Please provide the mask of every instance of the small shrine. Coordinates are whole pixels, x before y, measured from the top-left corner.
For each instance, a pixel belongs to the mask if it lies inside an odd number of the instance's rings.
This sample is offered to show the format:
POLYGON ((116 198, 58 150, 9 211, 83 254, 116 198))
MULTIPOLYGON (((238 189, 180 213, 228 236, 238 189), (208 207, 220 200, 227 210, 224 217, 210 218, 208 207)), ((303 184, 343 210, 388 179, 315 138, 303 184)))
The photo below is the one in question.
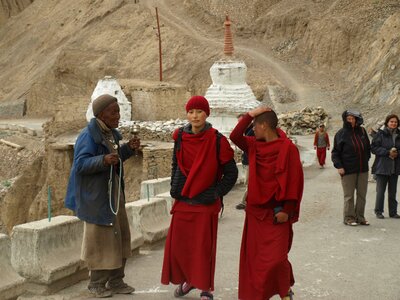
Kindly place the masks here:
POLYGON ((246 82, 247 67, 243 61, 235 60, 233 56, 234 51, 232 34, 231 29, 231 22, 227 15, 224 24, 224 58, 214 63, 210 69, 210 74, 212 83, 206 92, 205 96, 209 101, 212 112, 209 118, 210 123, 221 132, 228 135, 237 123, 237 118, 238 114, 246 112, 260 105, 250 87, 246 82))
POLYGON ((130 121, 132 112, 131 108, 131 104, 128 100, 123 91, 121 87, 115 78, 111 76, 105 76, 104 78, 99 80, 93 92, 91 97, 91 101, 88 106, 86 117, 88 123, 92 117, 93 119, 92 103, 97 97, 104 94, 108 94, 113 96, 117 98, 120 109, 120 121, 130 121))

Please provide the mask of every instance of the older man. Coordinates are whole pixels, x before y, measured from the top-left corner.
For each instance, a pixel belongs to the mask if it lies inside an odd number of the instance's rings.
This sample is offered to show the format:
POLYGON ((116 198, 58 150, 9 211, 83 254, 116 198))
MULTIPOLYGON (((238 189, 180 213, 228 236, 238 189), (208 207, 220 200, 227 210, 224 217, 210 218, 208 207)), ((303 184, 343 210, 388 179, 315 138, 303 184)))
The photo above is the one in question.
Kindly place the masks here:
POLYGON ((88 288, 92 295, 98 298, 111 297, 113 293, 130 294, 135 289, 123 282, 126 258, 131 255, 129 226, 125 209, 125 202, 123 172, 123 162, 134 154, 134 150, 140 146, 140 140, 132 139, 126 144, 120 146, 119 142, 122 138, 121 134, 116 130, 120 117, 120 109, 116 98, 106 94, 100 96, 93 101, 92 105, 94 117, 80 134, 75 144, 74 159, 70 175, 65 203, 66 207, 74 211, 79 219, 84 220, 84 230, 82 250, 82 258, 87 264, 90 271, 90 280, 88 288))

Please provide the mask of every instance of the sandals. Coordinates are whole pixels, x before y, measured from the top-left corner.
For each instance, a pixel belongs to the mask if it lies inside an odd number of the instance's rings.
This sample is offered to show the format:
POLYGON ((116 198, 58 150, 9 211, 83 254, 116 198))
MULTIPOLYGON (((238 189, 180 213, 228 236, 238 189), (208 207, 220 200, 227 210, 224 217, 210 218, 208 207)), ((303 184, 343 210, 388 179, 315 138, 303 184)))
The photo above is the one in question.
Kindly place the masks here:
POLYGON ((200 300, 213 300, 213 294, 209 293, 211 292, 204 291, 202 293, 201 291, 200 298, 201 296, 200 300))
POLYGON ((188 285, 187 283, 183 283, 183 284, 179 284, 177 288, 175 289, 174 293, 174 297, 179 298, 177 297, 182 297, 188 294, 191 290, 195 289, 195 287, 191 286, 190 286, 188 290, 184 291, 183 286, 184 284, 188 285))

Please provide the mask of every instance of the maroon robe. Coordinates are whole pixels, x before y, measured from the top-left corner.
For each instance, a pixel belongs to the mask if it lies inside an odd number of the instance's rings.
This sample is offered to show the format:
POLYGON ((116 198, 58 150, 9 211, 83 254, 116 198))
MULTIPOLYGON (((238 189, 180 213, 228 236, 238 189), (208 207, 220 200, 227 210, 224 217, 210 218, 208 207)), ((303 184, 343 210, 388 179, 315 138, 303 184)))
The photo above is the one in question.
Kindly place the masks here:
MULTIPOLYGON (((175 201, 171 211, 172 219, 165 245, 163 266, 161 280, 162 284, 180 284, 185 282, 201 290, 214 291, 214 280, 216 253, 216 246, 218 222, 218 214, 221 208, 221 202, 218 198, 212 205, 193 205, 180 201, 175 201)), ((219 164, 223 165, 233 159, 233 151, 225 137, 221 137, 220 144, 219 163, 216 156, 216 136, 215 129, 211 128, 203 132, 195 134, 182 133, 182 137, 180 150, 176 154, 179 168, 188 178, 181 194, 190 198, 194 197, 215 183, 220 168, 219 164)), ((177 130, 172 137, 177 140, 177 130)))
POLYGON ((283 131, 277 129, 279 138, 271 142, 259 141, 254 137, 247 137, 243 135, 245 129, 250 123, 252 119, 249 115, 245 115, 230 135, 231 140, 243 150, 248 152, 249 160, 249 177, 246 216, 243 232, 241 249, 239 273, 239 300, 266 300, 277 294, 281 297, 286 296, 290 288, 294 283, 292 268, 288 258, 293 236, 292 224, 298 220, 304 183, 302 167, 297 147, 287 138, 283 131), (274 224, 274 213, 273 209, 278 206, 283 206, 283 210, 291 217, 288 222, 280 224, 274 224))

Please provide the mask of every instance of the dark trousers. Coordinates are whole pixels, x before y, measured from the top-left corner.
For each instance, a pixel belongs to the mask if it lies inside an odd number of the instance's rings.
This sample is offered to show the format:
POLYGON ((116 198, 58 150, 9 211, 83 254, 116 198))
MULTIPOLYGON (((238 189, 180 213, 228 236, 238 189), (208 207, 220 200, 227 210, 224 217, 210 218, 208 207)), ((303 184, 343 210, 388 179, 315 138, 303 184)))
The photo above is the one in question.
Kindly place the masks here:
POLYGON ((112 270, 91 270, 90 273, 90 281, 88 287, 88 288, 97 287, 105 287, 105 286, 107 282, 110 287, 115 287, 121 285, 123 282, 123 278, 125 277, 124 268, 125 270, 126 259, 123 259, 122 265, 120 268, 112 270))
POLYGON ((388 200, 389 216, 393 216, 397 214, 397 207, 398 203, 396 199, 397 187, 398 175, 380 175, 376 174, 376 194, 375 213, 380 213, 380 214, 384 212, 384 202, 386 187, 388 187, 388 200))

